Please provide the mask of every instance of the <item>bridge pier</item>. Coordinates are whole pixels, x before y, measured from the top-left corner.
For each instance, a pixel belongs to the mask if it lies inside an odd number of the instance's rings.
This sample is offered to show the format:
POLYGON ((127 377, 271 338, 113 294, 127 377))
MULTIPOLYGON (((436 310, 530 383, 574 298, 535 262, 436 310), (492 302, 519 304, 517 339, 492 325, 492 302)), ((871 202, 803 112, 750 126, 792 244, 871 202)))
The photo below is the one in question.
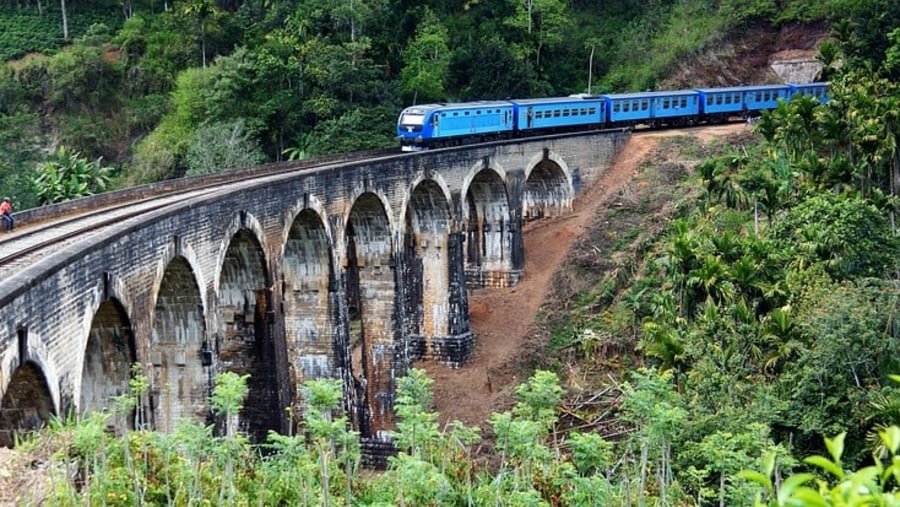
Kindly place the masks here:
MULTIPOLYGON (((265 167, 247 171, 230 187, 168 203, 161 212, 124 220, 70 242, 23 269, 2 271, 0 294, 0 437, 26 429, 25 412, 45 421, 54 412, 101 410, 125 387, 124 365, 133 358, 144 365, 151 387, 140 416, 159 431, 171 431, 182 416, 203 423, 209 420, 209 395, 217 372, 251 373, 243 424, 260 440, 268 430, 286 429, 285 408, 300 403, 296 383, 315 378, 341 378, 344 386, 343 404, 374 462, 391 454, 396 382, 415 361, 424 359, 459 368, 471 360, 477 338, 469 325, 468 288, 516 286, 524 272, 523 220, 564 213, 582 184, 589 185, 602 173, 626 138, 627 133, 593 133, 410 154, 300 172, 297 167, 275 175, 265 167)), ((153 187, 90 198, 57 208, 35 211, 34 216, 51 216, 141 197, 153 187)), ((163 192, 186 190, 193 181, 160 184, 163 192)))

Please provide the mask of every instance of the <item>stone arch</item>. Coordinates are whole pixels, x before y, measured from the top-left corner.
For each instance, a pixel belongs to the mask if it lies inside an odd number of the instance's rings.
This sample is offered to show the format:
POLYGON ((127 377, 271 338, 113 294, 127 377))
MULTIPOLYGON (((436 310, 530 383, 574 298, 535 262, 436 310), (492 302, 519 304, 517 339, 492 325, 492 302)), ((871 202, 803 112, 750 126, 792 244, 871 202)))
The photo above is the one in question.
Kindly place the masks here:
POLYGON ((475 286, 502 286, 512 268, 512 239, 514 228, 511 220, 509 199, 506 185, 498 172, 485 168, 475 174, 468 185, 463 206, 466 239, 465 262, 468 281, 475 286))
POLYGON ((374 193, 364 193, 355 200, 348 216, 345 229, 346 255, 344 263, 349 324, 351 380, 354 384, 357 422, 362 436, 368 438, 380 436, 393 425, 393 389, 395 313, 395 275, 390 223, 384 203, 374 193))
POLYGON ((315 211, 306 207, 292 222, 285 244, 283 258, 283 291, 285 330, 288 357, 294 385, 307 379, 333 376, 335 331, 332 320, 333 312, 334 276, 333 269, 332 246, 323 218, 315 211))
POLYGON ((526 179, 522 207, 523 217, 526 221, 545 217, 560 216, 571 208, 573 196, 573 189, 570 175, 564 161, 556 153, 548 152, 529 165, 530 169, 526 173, 526 179))
POLYGON ((229 371, 242 375, 250 374, 247 384, 249 390, 241 415, 242 425, 254 442, 261 442, 266 440, 269 430, 280 430, 279 385, 276 364, 274 318, 270 280, 264 250, 256 235, 248 229, 242 227, 232 237, 225 250, 219 276, 216 311, 218 326, 215 343, 219 371, 229 371))
POLYGON ((45 376, 38 364, 30 361, 16 369, 12 375, 6 390, 0 403, 0 445, 7 447, 13 447, 16 437, 38 430, 44 426, 55 412, 52 396, 45 376))
POLYGON ((449 324, 450 305, 449 298, 450 289, 449 242, 451 223, 449 200, 443 188, 435 180, 425 179, 415 185, 411 193, 404 218, 403 259, 405 286, 403 297, 407 308, 408 324, 407 334, 413 339, 423 336, 425 351, 419 352, 428 355, 429 337, 446 336, 450 333, 449 324))
POLYGON ((211 375, 203 301, 195 270, 186 258, 178 255, 168 264, 162 276, 154 309, 148 360, 151 367, 149 374, 151 381, 151 417, 158 431, 169 432, 174 431, 179 419, 185 418, 201 423, 205 422, 209 414, 208 398, 211 393, 211 375))
MULTIPOLYGON (((100 304, 93 317, 84 351, 78 408, 80 414, 113 409, 114 397, 129 393, 129 382, 131 375, 131 367, 136 361, 135 341, 131 323, 123 304, 117 298, 110 298, 100 304)), ((133 428, 134 418, 126 417, 124 423, 133 428)))

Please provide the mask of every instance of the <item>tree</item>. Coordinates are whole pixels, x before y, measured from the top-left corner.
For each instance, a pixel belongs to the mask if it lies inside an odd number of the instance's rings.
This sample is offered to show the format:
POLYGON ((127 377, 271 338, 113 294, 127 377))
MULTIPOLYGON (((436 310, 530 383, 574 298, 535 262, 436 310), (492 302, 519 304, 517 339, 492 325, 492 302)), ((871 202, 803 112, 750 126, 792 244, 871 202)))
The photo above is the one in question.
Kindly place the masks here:
POLYGON ((533 79, 529 63, 518 60, 504 41, 496 35, 486 39, 476 39, 455 49, 449 71, 450 88, 457 88, 460 100, 491 99, 502 99, 510 97, 526 97, 531 94, 533 79))
POLYGON ((181 13, 187 17, 193 20, 200 32, 201 53, 202 67, 206 68, 207 64, 206 55, 206 48, 207 34, 219 27, 219 12, 217 7, 212 0, 188 0, 182 6, 181 13))
POLYGON ((197 130, 186 154, 187 169, 186 176, 192 176, 234 170, 260 164, 265 160, 265 156, 260 148, 259 144, 247 130, 243 118, 233 122, 223 123, 215 123, 197 130))
POLYGON ((896 269, 900 244, 880 210, 866 201, 857 197, 846 197, 827 192, 811 196, 791 210, 771 229, 771 236, 779 248, 786 252, 790 252, 800 267, 820 262, 832 276, 839 279, 873 276, 880 277, 896 269))
POLYGON ((445 99, 445 86, 449 73, 451 54, 447 43, 449 36, 447 29, 442 25, 437 17, 430 9, 426 9, 425 15, 417 29, 415 37, 408 46, 403 54, 404 66, 401 72, 402 91, 408 96, 412 96, 418 98, 412 102, 436 101, 445 99))
POLYGON ((507 25, 523 32, 520 36, 523 41, 520 50, 524 56, 534 58, 535 67, 540 68, 542 51, 545 47, 552 48, 558 45, 563 39, 563 30, 570 22, 566 10, 566 4, 558 0, 526 0, 511 2, 516 12, 504 21, 507 25))

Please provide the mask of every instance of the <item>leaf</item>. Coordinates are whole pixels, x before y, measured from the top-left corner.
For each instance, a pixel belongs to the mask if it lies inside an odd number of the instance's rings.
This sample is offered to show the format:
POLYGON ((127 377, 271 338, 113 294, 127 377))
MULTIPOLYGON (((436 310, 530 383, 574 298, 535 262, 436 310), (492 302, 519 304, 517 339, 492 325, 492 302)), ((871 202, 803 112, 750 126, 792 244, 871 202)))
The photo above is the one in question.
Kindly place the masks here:
POLYGON ((799 488, 804 484, 814 479, 814 475, 807 473, 799 473, 791 476, 784 480, 778 492, 778 499, 779 505, 784 505, 788 499, 794 496, 795 490, 799 491, 799 488))
POLYGON ((767 491, 772 492, 774 489, 771 481, 768 476, 756 471, 748 470, 745 470, 738 472, 737 477, 748 480, 756 483, 764 487, 767 491))
POLYGON ((839 463, 844 449, 844 440, 847 432, 842 432, 833 439, 825 438, 826 447, 831 455, 835 463, 839 463))
POLYGON ((894 426, 892 425, 879 432, 879 436, 884 444, 890 451, 892 455, 897 453, 898 448, 900 448, 900 427, 894 426))
POLYGON ((830 473, 839 479, 843 479, 845 475, 840 466, 828 459, 822 456, 812 456, 805 459, 805 462, 816 466, 830 473))
POLYGON ((807 487, 800 487, 788 500, 799 500, 800 502, 793 501, 784 503, 781 505, 801 505, 804 507, 828 507, 829 505, 828 501, 817 491, 807 487))

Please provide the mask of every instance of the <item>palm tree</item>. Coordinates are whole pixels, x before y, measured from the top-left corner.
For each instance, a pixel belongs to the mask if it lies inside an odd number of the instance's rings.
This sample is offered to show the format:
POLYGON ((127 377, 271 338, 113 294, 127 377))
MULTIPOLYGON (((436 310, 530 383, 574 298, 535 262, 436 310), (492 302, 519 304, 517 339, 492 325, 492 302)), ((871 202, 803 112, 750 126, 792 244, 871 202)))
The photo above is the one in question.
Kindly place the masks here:
POLYGON ((765 357, 763 365, 765 369, 773 370, 796 356, 807 345, 803 339, 801 330, 791 315, 791 306, 785 306, 773 310, 761 319, 762 331, 762 341, 769 346, 768 353, 765 357))

